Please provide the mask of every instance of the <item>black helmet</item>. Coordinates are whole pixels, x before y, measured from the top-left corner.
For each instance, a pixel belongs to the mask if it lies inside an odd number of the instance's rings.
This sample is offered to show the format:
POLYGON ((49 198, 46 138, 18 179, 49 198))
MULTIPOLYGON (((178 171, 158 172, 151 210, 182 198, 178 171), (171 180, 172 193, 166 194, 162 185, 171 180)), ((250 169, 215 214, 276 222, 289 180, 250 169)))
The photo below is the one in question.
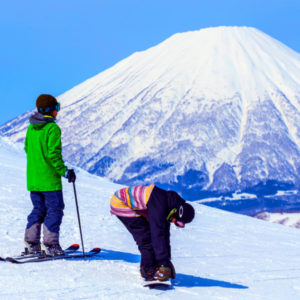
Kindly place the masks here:
POLYGON ((185 227, 186 222, 187 223, 189 223, 194 219, 195 213, 194 209, 190 204, 186 203, 182 203, 184 204, 179 205, 179 207, 175 208, 172 209, 169 213, 166 219, 170 222, 175 224, 177 227, 181 227, 181 228, 185 227))
POLYGON ((183 222, 184 224, 192 222, 193 218, 194 220, 195 212, 193 206, 187 203, 183 203, 185 204, 180 205, 177 210, 178 221, 183 222))

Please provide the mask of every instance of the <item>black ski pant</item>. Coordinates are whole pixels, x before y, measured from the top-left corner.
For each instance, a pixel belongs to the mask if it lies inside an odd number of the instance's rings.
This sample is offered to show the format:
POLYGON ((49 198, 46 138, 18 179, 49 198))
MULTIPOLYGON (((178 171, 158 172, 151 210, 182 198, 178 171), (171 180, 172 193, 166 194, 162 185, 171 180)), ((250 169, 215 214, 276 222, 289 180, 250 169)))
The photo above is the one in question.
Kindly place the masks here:
POLYGON ((143 216, 137 217, 123 217, 117 216, 127 229, 132 235, 136 243, 141 254, 141 259, 140 268, 141 274, 144 278, 148 272, 154 272, 156 265, 156 261, 151 239, 151 235, 149 223, 146 218, 142 217, 143 216))

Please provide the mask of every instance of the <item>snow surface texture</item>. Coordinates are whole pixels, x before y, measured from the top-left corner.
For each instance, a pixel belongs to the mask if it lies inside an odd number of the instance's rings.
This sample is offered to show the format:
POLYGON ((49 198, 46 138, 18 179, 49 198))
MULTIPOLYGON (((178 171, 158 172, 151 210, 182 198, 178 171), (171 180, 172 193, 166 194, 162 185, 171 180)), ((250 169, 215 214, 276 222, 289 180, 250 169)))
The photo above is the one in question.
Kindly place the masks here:
MULTIPOLYGON (((171 228, 171 239, 173 260, 178 276, 173 282, 174 288, 166 291, 143 288, 138 269, 140 257, 136 246, 130 235, 119 221, 109 213, 109 200, 111 195, 119 186, 77 168, 78 179, 76 183, 85 245, 87 249, 98 246, 103 249, 102 253, 89 261, 60 261, 21 265, 17 265, 1 262, 0 283, 0 300, 81 299, 116 299, 120 300, 145 299, 199 299, 206 300, 211 299, 254 300, 300 299, 300 247, 299 230, 211 208, 195 203, 196 216, 194 221, 183 229, 171 228)), ((23 236, 26 223, 26 217, 31 210, 29 194, 26 190, 26 158, 21 148, 0 137, 0 219, 0 256, 6 256, 20 253, 23 243, 23 236)), ((67 246, 80 240, 72 187, 65 179, 64 184, 65 214, 61 228, 61 245, 67 246)))
MULTIPOLYGON (((269 182, 273 185, 299 186, 300 160, 300 55, 276 40, 254 28, 242 27, 218 27, 176 34, 158 45, 142 52, 135 53, 109 69, 73 88, 59 97, 62 107, 58 120, 63 132, 64 155, 66 160, 88 171, 127 185, 155 182, 181 191, 183 198, 198 199, 202 191, 221 193, 246 190, 260 184, 269 182)), ((8 136, 15 141, 23 141, 31 111, 0 127, 0 134, 8 136)))

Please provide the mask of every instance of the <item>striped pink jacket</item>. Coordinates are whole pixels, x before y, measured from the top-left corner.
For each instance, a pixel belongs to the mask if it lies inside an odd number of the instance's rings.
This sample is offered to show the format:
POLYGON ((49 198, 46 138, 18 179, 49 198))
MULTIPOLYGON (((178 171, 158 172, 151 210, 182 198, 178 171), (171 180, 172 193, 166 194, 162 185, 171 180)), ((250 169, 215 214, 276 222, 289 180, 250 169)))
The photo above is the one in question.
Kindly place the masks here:
POLYGON ((111 213, 112 214, 123 217, 137 217, 141 215, 137 212, 140 210, 146 210, 149 199, 154 186, 152 183, 151 185, 147 186, 139 186, 127 187, 119 190, 114 193, 110 201, 111 213))

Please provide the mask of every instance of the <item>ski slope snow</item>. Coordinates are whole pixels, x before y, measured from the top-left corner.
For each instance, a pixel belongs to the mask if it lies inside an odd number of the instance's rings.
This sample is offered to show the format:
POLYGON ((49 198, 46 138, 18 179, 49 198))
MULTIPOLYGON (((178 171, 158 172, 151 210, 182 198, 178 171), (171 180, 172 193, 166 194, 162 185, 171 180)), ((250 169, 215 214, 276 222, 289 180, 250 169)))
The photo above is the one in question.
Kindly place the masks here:
MULTIPOLYGON (((195 221, 184 229, 171 228, 171 237, 173 260, 178 276, 173 282, 173 289, 165 291, 144 288, 138 271, 140 257, 136 246, 130 235, 117 219, 109 214, 109 200, 111 195, 119 186, 99 177, 92 175, 81 169, 77 169, 77 190, 85 245, 87 249, 98 246, 103 249, 102 253, 91 260, 61 261, 19 265, 1 262, 0 275, 0 300, 24 299, 28 300, 47 299, 115 299, 121 300, 142 299, 199 299, 203 300, 210 299, 273 299, 300 299, 300 230, 218 210, 195 203, 196 216, 195 221)), ((31 209, 29 194, 26 190, 26 158, 22 150, 22 146, 0 137, 0 256, 16 255, 22 250, 24 229, 27 215, 31 209)), ((61 245, 66 246, 80 240, 73 194, 72 185, 64 181, 65 214, 61 228, 61 245)))

